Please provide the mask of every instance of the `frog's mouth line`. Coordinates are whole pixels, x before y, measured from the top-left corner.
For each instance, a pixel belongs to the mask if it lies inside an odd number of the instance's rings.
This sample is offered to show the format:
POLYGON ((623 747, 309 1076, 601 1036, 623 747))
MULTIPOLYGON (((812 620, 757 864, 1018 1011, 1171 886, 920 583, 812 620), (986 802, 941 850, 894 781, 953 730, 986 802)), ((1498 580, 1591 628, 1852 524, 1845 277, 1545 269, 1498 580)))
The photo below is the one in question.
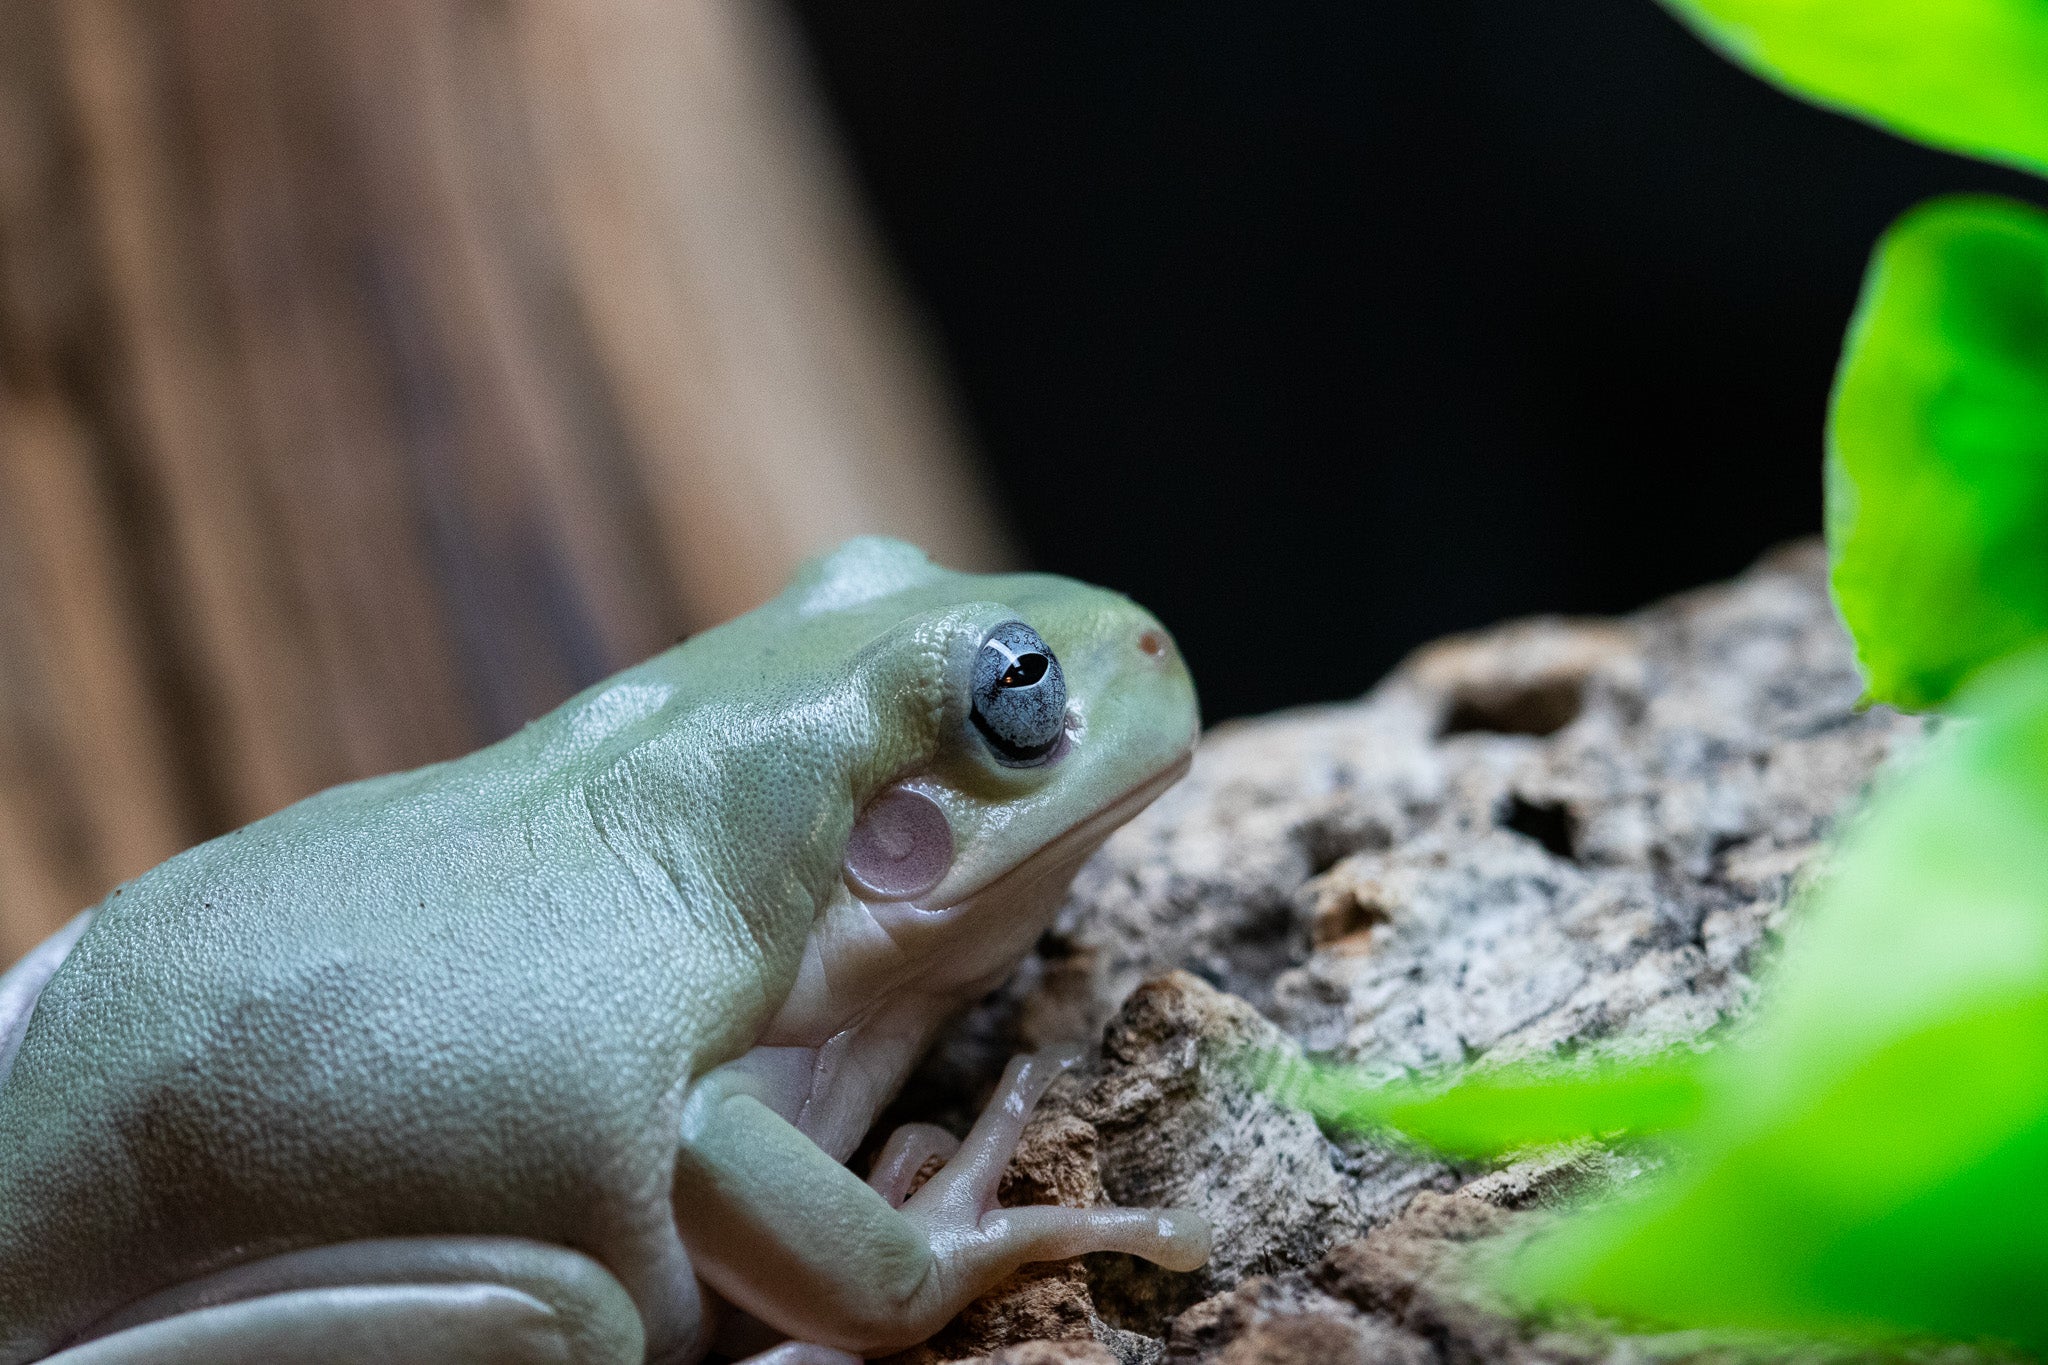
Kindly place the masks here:
POLYGON ((1192 746, 1175 761, 1062 832, 1021 861, 939 906, 912 901, 912 909, 934 916, 954 911, 999 887, 1010 888, 1031 884, 1051 874, 1078 866, 1118 828, 1129 821, 1190 770, 1194 751, 1192 746))

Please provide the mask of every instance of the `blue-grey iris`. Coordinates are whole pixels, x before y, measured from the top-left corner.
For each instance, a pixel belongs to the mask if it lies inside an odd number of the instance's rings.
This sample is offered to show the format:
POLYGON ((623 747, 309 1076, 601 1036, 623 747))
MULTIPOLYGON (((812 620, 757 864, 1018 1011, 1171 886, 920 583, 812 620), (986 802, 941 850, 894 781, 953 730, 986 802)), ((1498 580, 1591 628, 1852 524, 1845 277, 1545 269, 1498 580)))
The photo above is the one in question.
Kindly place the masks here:
POLYGON ((972 679, 971 720, 1002 762, 1012 765, 1029 765, 1050 756, 1063 735, 1068 694, 1061 667, 1049 647, 1027 624, 1014 621, 996 627, 986 639, 975 661, 972 679))

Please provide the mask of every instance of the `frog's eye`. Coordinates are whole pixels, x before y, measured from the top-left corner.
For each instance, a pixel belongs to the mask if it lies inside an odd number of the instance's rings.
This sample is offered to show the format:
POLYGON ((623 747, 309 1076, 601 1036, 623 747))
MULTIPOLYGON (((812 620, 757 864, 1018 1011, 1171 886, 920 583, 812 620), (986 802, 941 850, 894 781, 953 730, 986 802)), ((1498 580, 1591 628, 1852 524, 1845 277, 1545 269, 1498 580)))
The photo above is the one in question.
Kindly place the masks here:
POLYGON ((1035 764, 1050 756, 1063 736, 1068 695, 1062 669, 1049 647, 1030 626, 1014 621, 996 627, 985 640, 975 660, 972 679, 971 720, 1002 762, 1013 767, 1035 764))

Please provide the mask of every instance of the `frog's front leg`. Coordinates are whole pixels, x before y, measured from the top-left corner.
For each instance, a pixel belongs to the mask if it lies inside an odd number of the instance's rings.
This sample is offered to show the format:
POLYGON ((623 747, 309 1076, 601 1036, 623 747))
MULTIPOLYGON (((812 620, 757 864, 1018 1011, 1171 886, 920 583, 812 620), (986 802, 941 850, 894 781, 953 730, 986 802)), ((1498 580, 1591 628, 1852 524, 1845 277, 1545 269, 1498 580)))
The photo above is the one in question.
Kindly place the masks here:
POLYGON ((418 1237, 344 1243, 259 1260, 135 1303, 88 1333, 86 1340, 46 1358, 45 1365, 270 1365, 281 1360, 307 1365, 346 1365, 373 1360, 389 1365, 642 1365, 646 1342, 640 1315, 622 1284, 593 1259, 565 1248, 512 1238, 418 1237))
POLYGON ((1033 1107, 1062 1066, 1061 1059, 1039 1056, 1014 1059, 993 1099, 953 1157, 898 1209, 743 1088, 712 1073, 688 1099, 674 1188, 678 1224, 700 1276, 724 1297, 790 1337, 856 1351, 890 1350, 924 1339, 1018 1264, 1108 1250, 1129 1252, 1173 1269, 1193 1269, 1207 1258, 1210 1232, 1200 1216, 1178 1210, 998 1208, 995 1190, 1033 1107))

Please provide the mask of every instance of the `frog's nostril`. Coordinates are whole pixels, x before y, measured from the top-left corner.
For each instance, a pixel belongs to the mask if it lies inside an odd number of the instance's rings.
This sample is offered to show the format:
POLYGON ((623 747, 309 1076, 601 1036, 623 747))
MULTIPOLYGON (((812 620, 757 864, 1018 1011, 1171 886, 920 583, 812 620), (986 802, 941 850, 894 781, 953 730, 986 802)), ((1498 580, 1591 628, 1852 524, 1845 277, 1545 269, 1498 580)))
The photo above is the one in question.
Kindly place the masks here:
POLYGON ((1163 632, 1155 629, 1148 629, 1139 636, 1138 645, 1141 652, 1152 659, 1164 659, 1170 650, 1170 643, 1163 632))

